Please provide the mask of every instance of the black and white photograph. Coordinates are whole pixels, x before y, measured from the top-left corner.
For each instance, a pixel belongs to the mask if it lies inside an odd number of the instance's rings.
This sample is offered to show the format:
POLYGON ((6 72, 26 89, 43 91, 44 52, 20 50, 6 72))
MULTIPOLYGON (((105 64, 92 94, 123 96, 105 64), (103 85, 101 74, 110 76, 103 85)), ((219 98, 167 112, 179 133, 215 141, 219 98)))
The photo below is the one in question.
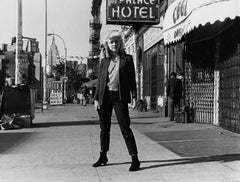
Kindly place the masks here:
POLYGON ((240 0, 0 0, 0 173, 0 182, 240 182, 240 0))

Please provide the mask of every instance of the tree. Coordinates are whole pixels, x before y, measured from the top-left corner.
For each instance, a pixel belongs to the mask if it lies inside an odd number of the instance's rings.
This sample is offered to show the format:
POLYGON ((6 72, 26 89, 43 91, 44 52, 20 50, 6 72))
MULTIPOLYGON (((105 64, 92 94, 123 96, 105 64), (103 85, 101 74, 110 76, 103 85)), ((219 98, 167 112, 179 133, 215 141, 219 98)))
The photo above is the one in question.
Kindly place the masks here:
MULTIPOLYGON (((66 85, 67 88, 76 92, 81 88, 82 83, 89 81, 89 78, 85 78, 82 74, 80 74, 77 68, 74 68, 73 64, 71 62, 67 62, 66 67, 66 75, 68 78, 66 85)), ((53 69, 52 69, 54 77, 54 80, 59 81, 64 75, 64 69, 65 63, 63 62, 61 62, 55 66, 53 66, 53 69)))

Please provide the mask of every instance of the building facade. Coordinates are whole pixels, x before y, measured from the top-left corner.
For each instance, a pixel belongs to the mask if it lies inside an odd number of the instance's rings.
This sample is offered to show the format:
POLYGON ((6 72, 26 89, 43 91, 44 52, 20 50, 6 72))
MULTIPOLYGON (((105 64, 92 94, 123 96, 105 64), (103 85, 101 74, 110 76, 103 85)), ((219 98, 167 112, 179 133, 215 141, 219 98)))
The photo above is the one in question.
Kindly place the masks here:
POLYGON ((235 132, 240 132, 240 107, 239 103, 240 91, 239 72, 240 52, 240 38, 239 34, 240 24, 240 9, 238 0, 218 1, 214 1, 208 0, 204 1, 184 0, 164 0, 160 1, 160 24, 151 26, 147 25, 135 24, 129 25, 126 23, 124 28, 128 27, 126 39, 126 51, 133 55, 136 69, 138 92, 138 99, 146 101, 148 109, 159 112, 163 116, 167 116, 167 106, 166 85, 170 72, 175 72, 183 74, 183 84, 184 88, 181 106, 184 121, 189 122, 204 123, 218 125, 235 132), (198 18, 205 14, 204 18, 198 18))
POLYGON ((166 104, 166 96, 165 92, 167 71, 165 52, 165 50, 163 42, 162 27, 164 11, 166 7, 165 1, 160 1, 160 14, 161 16, 159 24, 152 26, 146 26, 136 25, 131 28, 131 33, 127 33, 133 36, 128 38, 126 44, 126 49, 128 53, 134 53, 128 50, 132 48, 130 47, 134 47, 135 54, 132 54, 135 60, 136 76, 137 85, 138 93, 138 100, 144 101, 147 105, 148 110, 156 111, 161 113, 161 115, 165 116, 166 104), (135 43, 135 46, 131 45, 135 43))
POLYGON ((167 50, 170 66, 173 71, 180 69, 184 71, 184 105, 190 109, 189 117, 185 118, 188 121, 200 123, 205 123, 217 125, 235 132, 240 132, 240 117, 239 110, 240 106, 238 100, 240 94, 239 90, 240 86, 238 81, 239 79, 239 64, 240 58, 239 54, 240 42, 239 30, 240 26, 240 9, 238 1, 232 0, 222 2, 208 1, 208 3, 203 3, 200 1, 193 1, 175 0, 168 8, 165 15, 164 30, 164 40, 167 50), (208 15, 203 19, 199 19, 200 13, 208 15), (213 17, 212 12, 218 12, 213 17))

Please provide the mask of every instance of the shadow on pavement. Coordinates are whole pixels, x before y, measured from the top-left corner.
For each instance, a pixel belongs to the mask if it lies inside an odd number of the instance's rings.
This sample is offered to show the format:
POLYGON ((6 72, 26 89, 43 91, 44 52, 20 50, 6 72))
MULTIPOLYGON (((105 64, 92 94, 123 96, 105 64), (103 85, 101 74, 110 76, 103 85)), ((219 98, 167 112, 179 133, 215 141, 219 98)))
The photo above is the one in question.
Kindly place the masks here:
POLYGON ((82 121, 68 121, 58 122, 54 122, 38 123, 33 123, 31 128, 37 128, 52 127, 70 126, 83 125, 99 125, 99 120, 84 120, 82 121))
MULTIPOLYGON (((154 168, 169 166, 183 165, 190 164, 202 163, 211 162, 227 162, 240 161, 240 154, 231 154, 227 155, 223 155, 209 156, 204 157, 188 158, 175 159, 167 160, 158 160, 142 161, 139 162, 143 163, 162 163, 164 164, 160 164, 152 165, 144 167, 140 167, 140 170, 142 170, 154 168)), ((129 164, 132 162, 124 162, 122 163, 111 163, 107 164, 107 166, 118 165, 129 164)))
POLYGON ((161 164, 153 165, 141 168, 142 170, 147 169, 162 167, 167 166, 174 166, 179 165, 194 164, 198 163, 215 162, 227 162, 240 161, 240 154, 229 154, 227 155, 205 156, 207 157, 188 158, 176 159, 171 160, 167 160, 149 161, 142 161, 142 163, 148 163, 152 162, 163 163, 165 164, 161 164))
POLYGON ((0 133, 0 154, 5 152, 12 148, 18 144, 23 142, 25 139, 30 138, 33 134, 34 133, 24 132, 13 133, 5 132, 7 133, 3 132, 5 133, 0 133))
POLYGON ((218 132, 222 130, 208 129, 191 130, 173 131, 155 131, 159 128, 155 127, 151 127, 151 132, 146 126, 144 130, 145 125, 141 125, 143 126, 137 128, 137 130, 152 140, 156 142, 160 145, 169 150, 182 157, 187 157, 210 156, 219 156, 233 154, 240 153, 240 147, 239 142, 240 136, 236 136, 231 133, 225 132, 221 134, 218 132))
MULTIPOLYGON (((130 118, 133 119, 144 119, 148 118, 146 119, 157 118, 161 118, 158 116, 140 116, 142 115, 136 116, 131 116, 130 114, 130 118)), ((169 119, 167 119, 165 120, 169 122, 169 119)), ((164 116, 164 118, 165 118, 165 117, 164 116)))
POLYGON ((155 122, 143 122, 133 121, 132 120, 131 125, 149 125, 157 123, 155 122))

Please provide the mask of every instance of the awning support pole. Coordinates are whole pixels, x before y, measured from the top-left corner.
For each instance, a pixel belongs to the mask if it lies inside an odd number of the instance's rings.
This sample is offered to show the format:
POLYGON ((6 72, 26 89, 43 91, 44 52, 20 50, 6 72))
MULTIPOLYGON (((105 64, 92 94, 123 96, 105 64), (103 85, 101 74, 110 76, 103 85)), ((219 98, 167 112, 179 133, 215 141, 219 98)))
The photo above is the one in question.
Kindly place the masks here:
POLYGON ((219 125, 219 94, 220 78, 219 64, 220 56, 220 36, 217 36, 215 39, 215 53, 214 57, 215 61, 214 76, 214 96, 213 113, 213 124, 215 125, 219 125))

